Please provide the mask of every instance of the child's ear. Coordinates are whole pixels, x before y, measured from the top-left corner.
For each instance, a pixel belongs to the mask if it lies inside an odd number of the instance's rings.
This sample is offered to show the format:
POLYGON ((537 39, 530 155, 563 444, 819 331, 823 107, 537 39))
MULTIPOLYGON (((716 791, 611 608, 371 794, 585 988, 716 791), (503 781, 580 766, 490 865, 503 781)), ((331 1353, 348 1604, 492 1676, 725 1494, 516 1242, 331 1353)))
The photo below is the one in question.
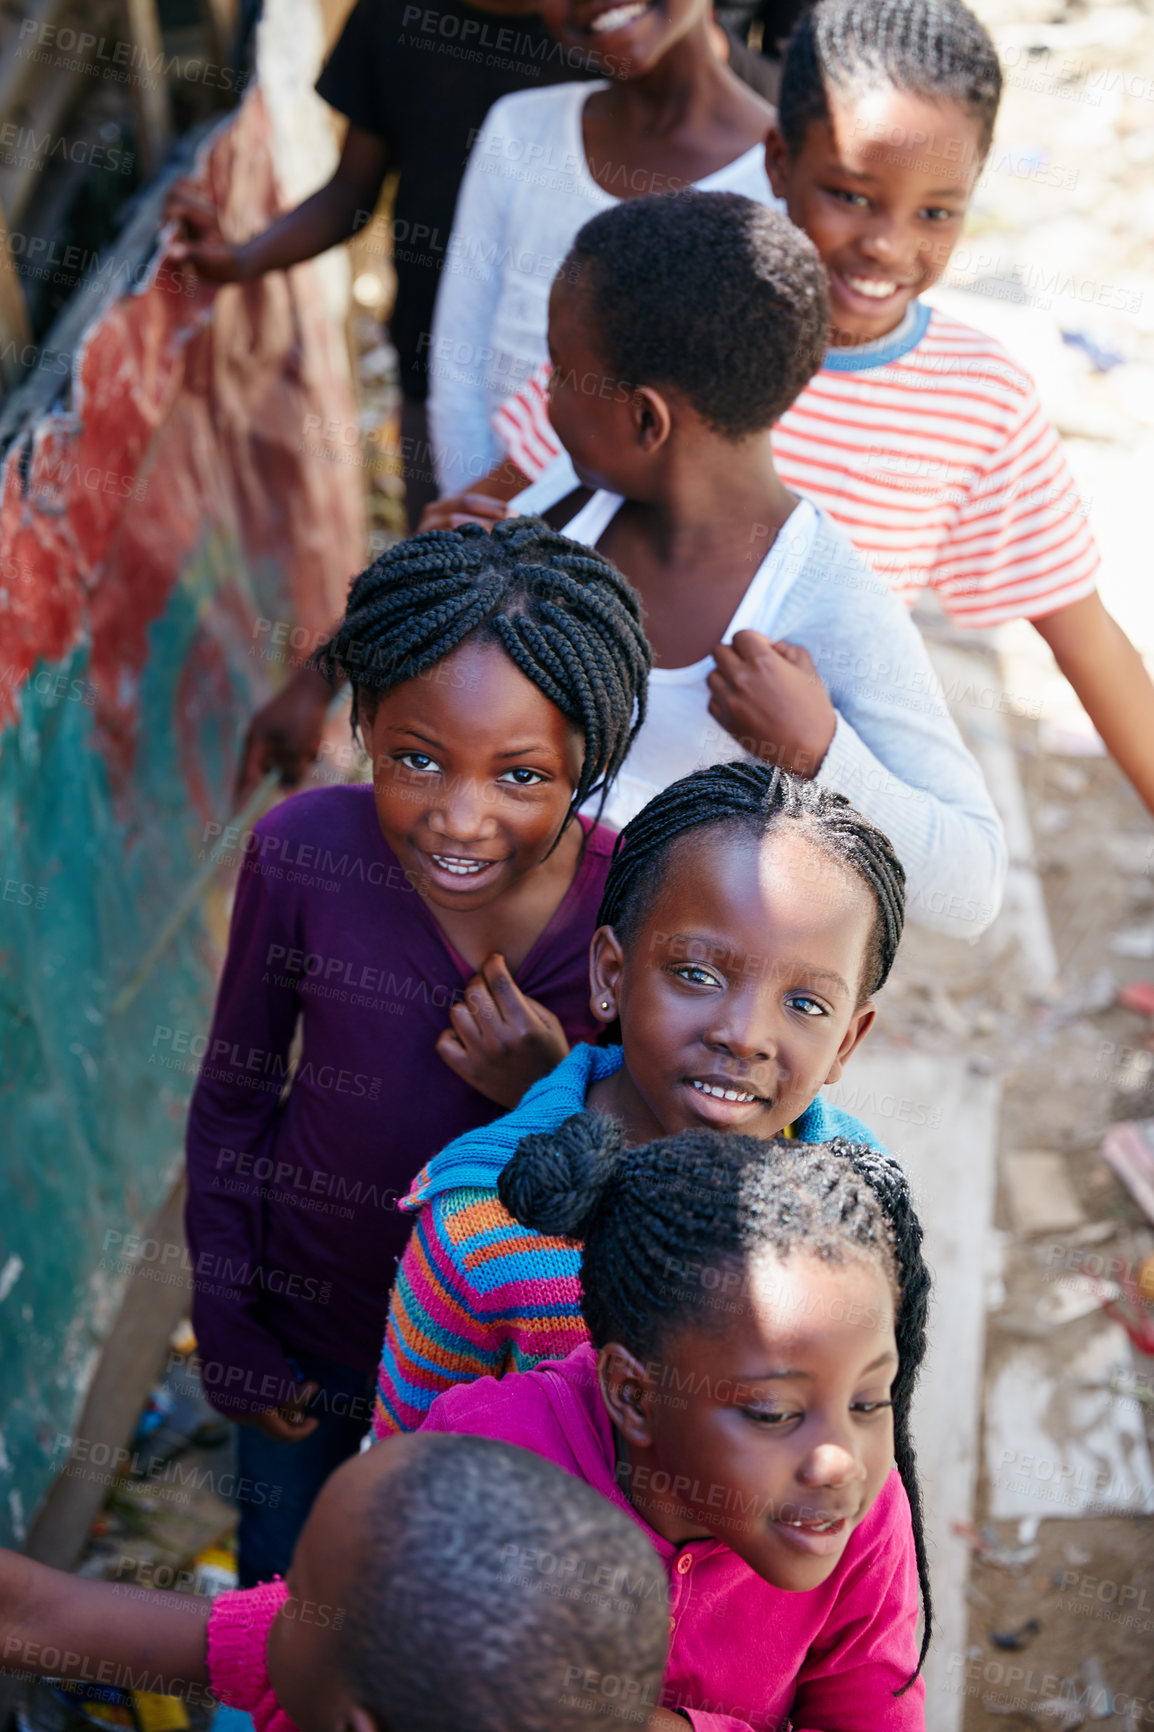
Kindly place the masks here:
POLYGON ((661 393, 649 387, 636 387, 632 393, 631 406, 636 442, 648 454, 660 449, 668 440, 672 427, 672 416, 668 403, 661 393))
POLYGON ((853 1014, 834 1061, 825 1079, 826 1086, 835 1083, 840 1079, 847 1062, 872 1025, 877 1015, 877 1008, 872 1001, 858 1007, 853 1014))
POLYGON ((590 1007, 594 1017, 607 1026, 615 1021, 619 1013, 620 982, 624 963, 623 949, 612 927, 603 925, 596 930, 590 943, 589 972, 591 998, 590 1007))
POLYGON ((788 199, 788 188, 790 157, 784 138, 776 121, 768 133, 766 141, 766 172, 775 196, 783 200, 788 199))
POLYGON ((629 1443, 646 1448, 652 1441, 649 1414, 649 1397, 653 1391, 653 1381, 645 1366, 620 1343, 609 1343, 598 1352, 597 1372, 600 1391, 614 1426, 629 1443))

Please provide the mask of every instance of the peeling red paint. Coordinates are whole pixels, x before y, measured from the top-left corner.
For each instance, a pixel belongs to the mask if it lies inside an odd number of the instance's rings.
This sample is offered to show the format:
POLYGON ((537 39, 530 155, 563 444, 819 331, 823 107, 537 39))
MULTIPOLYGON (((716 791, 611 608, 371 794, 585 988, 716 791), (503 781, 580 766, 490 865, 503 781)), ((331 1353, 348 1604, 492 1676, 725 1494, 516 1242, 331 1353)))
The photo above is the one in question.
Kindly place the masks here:
MULTIPOLYGON (((14 718, 16 694, 39 660, 53 664, 90 638, 97 741, 121 790, 132 776, 137 726, 136 695, 148 653, 148 634, 198 547, 213 533, 242 547, 250 569, 274 561, 299 622, 320 630, 340 611, 349 579, 364 562, 363 500, 359 473, 304 450, 308 414, 356 421, 341 344, 323 305, 318 278, 310 265, 244 286, 192 286, 162 260, 143 286, 116 299, 89 328, 72 366, 71 408, 49 415, 8 453, 0 480, 0 619, 7 667, 0 688, 0 726, 14 718)), ((262 227, 279 211, 267 110, 258 89, 210 143, 201 173, 221 208, 224 230, 241 237, 262 227)), ((251 636, 250 606, 234 586, 213 604, 235 616, 230 628, 251 636)), ((195 680, 181 680, 178 704, 198 702, 195 680)))

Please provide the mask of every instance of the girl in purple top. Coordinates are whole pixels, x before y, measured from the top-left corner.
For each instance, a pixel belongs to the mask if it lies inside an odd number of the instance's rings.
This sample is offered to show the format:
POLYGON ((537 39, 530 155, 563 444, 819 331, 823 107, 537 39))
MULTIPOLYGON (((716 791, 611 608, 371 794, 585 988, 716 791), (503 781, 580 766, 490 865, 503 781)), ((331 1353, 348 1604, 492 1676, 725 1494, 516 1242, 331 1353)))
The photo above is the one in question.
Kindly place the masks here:
POLYGON ((247 838, 216 1013, 189 1117, 187 1235, 195 1273, 193 1316, 204 1383, 216 1407, 240 1421, 240 1577, 244 1586, 283 1571, 317 1490, 334 1467, 356 1449, 370 1419, 372 1383, 395 1267, 410 1225, 394 1206, 425 1162, 446 1143, 511 1106, 576 1043, 597 1033, 588 1002, 587 959, 613 836, 576 814, 617 773, 643 717, 649 655, 634 594, 609 562, 531 520, 516 520, 493 538, 476 528, 419 535, 388 551, 353 583, 344 622, 316 658, 323 674, 353 683, 353 718, 373 763, 373 784, 308 792, 280 804, 247 838))
POLYGON ((670 1652, 661 1704, 648 1722, 649 1732, 741 1732, 820 1728, 822 1732, 924 1732, 924 1689, 917 1677, 931 1631, 931 1610, 910 1419, 911 1392, 924 1354, 930 1281, 907 1183, 891 1158, 841 1138, 821 1146, 692 1129, 630 1149, 616 1120, 583 1112, 556 1131, 527 1137, 499 1176, 501 1202, 526 1227, 582 1240, 582 1309, 593 1343, 514 1377, 480 1379, 439 1395, 422 1429, 488 1436, 537 1451, 602 1492, 641 1525, 666 1565, 671 1597, 670 1652), (920 1652, 916 1635, 919 1583, 926 1626, 920 1652))

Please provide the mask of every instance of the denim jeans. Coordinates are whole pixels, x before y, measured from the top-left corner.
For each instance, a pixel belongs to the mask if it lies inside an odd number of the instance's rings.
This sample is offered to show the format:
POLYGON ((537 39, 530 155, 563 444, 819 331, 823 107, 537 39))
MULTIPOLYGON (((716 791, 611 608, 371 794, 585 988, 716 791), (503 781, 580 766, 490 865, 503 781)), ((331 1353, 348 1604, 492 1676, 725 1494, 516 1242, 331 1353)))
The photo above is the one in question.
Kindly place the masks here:
POLYGON ((247 1424, 239 1424, 237 1441, 240 1519, 238 1534, 238 1577, 242 1589, 287 1573, 297 1538, 323 1483, 342 1462, 357 1453, 371 1420, 374 1377, 316 1356, 297 1354, 293 1358, 304 1380, 318 1383, 321 1390, 309 1412, 320 1420, 314 1432, 299 1441, 277 1442, 247 1424))

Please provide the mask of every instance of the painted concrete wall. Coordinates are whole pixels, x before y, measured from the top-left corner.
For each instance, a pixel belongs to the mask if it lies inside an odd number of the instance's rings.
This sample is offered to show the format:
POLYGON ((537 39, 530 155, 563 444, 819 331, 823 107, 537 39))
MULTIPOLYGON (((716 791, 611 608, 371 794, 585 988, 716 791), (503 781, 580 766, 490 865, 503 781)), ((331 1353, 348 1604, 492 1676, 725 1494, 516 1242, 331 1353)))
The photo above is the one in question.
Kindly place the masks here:
MULTIPOLYGON (((309 452, 308 415, 356 420, 331 272, 310 265, 244 288, 189 288, 159 257, 92 324, 67 362, 64 400, 21 433, 0 468, 0 1410, 0 1541, 17 1544, 57 1471, 124 1285, 124 1251, 165 1197, 181 1160, 184 1114, 197 1063, 187 1047, 208 1029, 216 959, 199 911, 182 930, 123 1015, 110 1015, 112 1002, 202 860, 208 827, 228 816, 230 780, 244 721, 285 670, 258 658, 271 620, 320 630, 339 610, 349 578, 364 562, 360 476, 309 452)), ((221 204, 227 231, 242 239, 301 193, 300 138, 311 136, 314 185, 330 173, 333 145, 301 45, 321 47, 313 0, 275 0, 267 8, 270 45, 242 107, 203 148, 198 170, 221 204), (299 50, 288 73, 272 50, 287 37, 299 50), (281 174, 277 138, 293 137, 296 160, 281 174)), ((157 1247, 152 1257, 161 1281, 180 1249, 157 1247)))

